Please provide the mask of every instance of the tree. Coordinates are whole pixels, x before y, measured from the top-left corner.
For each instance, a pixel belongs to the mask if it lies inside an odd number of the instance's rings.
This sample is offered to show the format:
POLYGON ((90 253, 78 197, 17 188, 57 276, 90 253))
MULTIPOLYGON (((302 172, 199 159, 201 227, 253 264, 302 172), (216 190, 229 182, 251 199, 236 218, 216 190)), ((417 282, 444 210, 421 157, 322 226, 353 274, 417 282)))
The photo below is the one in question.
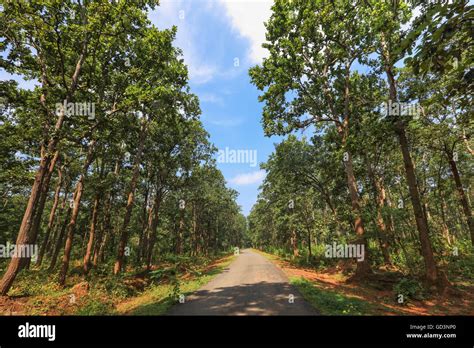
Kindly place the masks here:
MULTIPOLYGON (((350 147, 351 129, 355 111, 360 105, 361 96, 357 95, 358 86, 365 77, 352 71, 354 61, 365 61, 371 48, 369 39, 370 35, 366 20, 365 7, 339 2, 292 2, 276 1, 273 7, 273 13, 267 25, 267 40, 270 42, 263 45, 271 52, 269 58, 265 59, 262 67, 256 66, 250 70, 251 81, 264 93, 258 99, 265 103, 263 115, 265 135, 286 134, 295 129, 308 127, 312 125, 324 129, 329 124, 336 128, 341 147, 354 220, 354 230, 359 244, 364 244, 367 251, 367 243, 361 209, 360 195, 357 188, 357 180, 354 173, 353 159, 350 147)), ((371 273, 369 256, 367 252, 364 260, 358 264, 355 278, 365 278, 371 273)))

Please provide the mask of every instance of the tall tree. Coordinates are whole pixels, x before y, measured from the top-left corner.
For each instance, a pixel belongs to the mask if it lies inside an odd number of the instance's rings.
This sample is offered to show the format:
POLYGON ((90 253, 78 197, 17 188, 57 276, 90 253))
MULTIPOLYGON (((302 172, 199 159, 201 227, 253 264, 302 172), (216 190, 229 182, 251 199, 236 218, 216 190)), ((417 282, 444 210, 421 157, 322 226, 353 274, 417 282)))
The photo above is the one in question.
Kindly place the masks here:
POLYGON ((355 60, 365 61, 371 49, 370 35, 365 8, 351 3, 339 2, 294 2, 276 1, 272 8, 273 12, 267 26, 267 41, 264 45, 270 52, 269 58, 265 59, 262 66, 256 66, 249 71, 252 81, 264 94, 258 99, 265 103, 263 115, 264 128, 266 135, 285 134, 299 128, 306 128, 312 125, 323 129, 331 125, 336 129, 339 138, 354 220, 354 230, 357 237, 357 242, 365 246, 366 254, 363 262, 358 263, 355 278, 364 278, 371 273, 371 269, 360 198, 350 145, 351 131, 355 110, 360 106, 361 96, 357 95, 358 85, 364 77, 352 71, 355 60))

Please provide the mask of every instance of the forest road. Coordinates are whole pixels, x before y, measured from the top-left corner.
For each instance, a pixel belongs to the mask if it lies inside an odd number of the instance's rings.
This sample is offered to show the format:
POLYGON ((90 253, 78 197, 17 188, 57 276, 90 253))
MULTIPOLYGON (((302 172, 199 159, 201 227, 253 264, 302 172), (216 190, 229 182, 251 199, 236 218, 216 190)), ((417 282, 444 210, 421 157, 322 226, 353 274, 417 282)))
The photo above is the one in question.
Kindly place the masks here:
POLYGON ((289 284, 288 278, 280 269, 263 256, 249 249, 242 250, 235 260, 220 274, 200 289, 185 298, 185 302, 177 304, 170 309, 167 315, 318 315, 317 311, 308 303, 304 299, 295 287, 289 284))

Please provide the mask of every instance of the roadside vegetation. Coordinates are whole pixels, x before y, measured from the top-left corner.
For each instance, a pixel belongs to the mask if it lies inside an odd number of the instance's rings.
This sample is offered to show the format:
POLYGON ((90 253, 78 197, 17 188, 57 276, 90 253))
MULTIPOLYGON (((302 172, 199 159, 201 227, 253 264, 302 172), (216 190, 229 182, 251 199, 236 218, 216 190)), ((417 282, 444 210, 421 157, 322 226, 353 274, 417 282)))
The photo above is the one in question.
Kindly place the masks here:
POLYGON ((69 288, 60 287, 49 273, 41 270, 33 269, 22 272, 11 291, 11 296, 0 298, 0 314, 5 315, 162 315, 172 306, 179 303, 179 297, 187 295, 205 284, 222 271, 234 259, 234 255, 230 253, 215 256, 211 258, 196 258, 169 256, 162 259, 148 271, 141 271, 137 269, 130 270, 118 277, 104 275, 108 273, 106 268, 98 268, 85 277, 79 272, 73 272, 71 279, 75 285, 69 288))
POLYGON ((421 281, 393 269, 391 271, 379 270, 371 281, 363 282, 349 282, 354 266, 351 261, 334 261, 330 262, 315 250, 315 259, 326 259, 325 263, 316 262, 308 263, 304 257, 296 258, 290 254, 275 250, 271 253, 256 250, 281 268, 288 277, 291 284, 295 286, 306 300, 322 315, 474 315, 474 278, 470 270, 462 273, 468 263, 471 270, 474 262, 472 257, 461 262, 462 266, 453 262, 447 269, 452 278, 456 291, 441 295, 428 292, 421 281), (404 301, 399 303, 401 293, 404 297, 404 301))
POLYGON ((209 135, 201 123, 199 100, 190 90, 188 72, 180 49, 174 46, 176 28, 160 30, 149 21, 148 12, 159 5, 159 1, 2 1, 0 14, 1 34, 1 67, 8 73, 23 76, 35 84, 31 89, 22 88, 14 79, 2 81, 0 86, 0 243, 2 254, 0 261, 0 309, 1 313, 46 314, 113 314, 118 301, 137 296, 153 286, 158 301, 172 293, 175 298, 183 287, 191 289, 212 261, 242 243, 246 229, 246 221, 236 201, 238 193, 228 187, 214 159, 217 150, 209 140, 209 135))
MULTIPOLYGON (((267 136, 284 136, 266 162, 260 165, 266 172, 258 199, 249 216, 249 234, 253 247, 290 259, 293 265, 319 272, 334 272, 356 286, 370 286, 376 290, 386 291, 390 301, 405 306, 413 301, 452 300, 466 305, 456 306, 460 313, 474 310, 472 301, 474 253, 474 217, 472 212, 473 154, 472 82, 474 54, 469 20, 474 8, 468 1, 443 2, 409 1, 280 1, 276 0, 266 27, 268 58, 250 70, 251 81, 260 91, 259 99, 263 104, 262 126, 267 136)), ((327 298, 316 287, 311 295, 309 283, 296 281, 316 304, 342 301, 342 297, 327 298)), ((373 298, 385 302, 385 298, 375 291, 373 298)), ((347 312, 360 312, 364 310, 347 308, 347 312)))

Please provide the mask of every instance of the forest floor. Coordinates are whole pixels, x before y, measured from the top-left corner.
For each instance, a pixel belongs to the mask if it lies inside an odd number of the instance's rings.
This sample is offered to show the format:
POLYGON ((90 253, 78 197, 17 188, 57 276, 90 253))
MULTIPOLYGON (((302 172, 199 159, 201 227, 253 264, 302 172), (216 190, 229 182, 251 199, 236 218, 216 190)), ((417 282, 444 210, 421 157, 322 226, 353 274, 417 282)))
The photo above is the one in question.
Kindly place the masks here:
POLYGON ((234 254, 211 258, 191 259, 177 267, 174 263, 164 262, 153 266, 151 272, 140 272, 130 269, 124 274, 118 277, 103 272, 106 268, 95 270, 87 277, 80 274, 80 261, 73 269, 65 287, 61 287, 56 283, 55 275, 43 270, 34 269, 22 271, 18 277, 8 296, 0 297, 0 315, 158 315, 166 313, 177 301, 179 294, 187 295, 207 283, 224 270, 235 258, 234 254))
MULTIPOLYGON (((323 315, 470 315, 474 315, 474 284, 462 282, 451 282, 456 291, 442 296, 427 296, 423 299, 406 299, 402 305, 398 303, 396 294, 391 283, 376 282, 360 283, 348 282, 349 275, 345 274, 340 266, 335 266, 324 270, 298 266, 288 260, 276 255, 257 251, 279 266, 290 279, 292 284, 297 287, 305 299, 309 302, 323 315)), ((382 280, 384 272, 377 272, 382 280)))

